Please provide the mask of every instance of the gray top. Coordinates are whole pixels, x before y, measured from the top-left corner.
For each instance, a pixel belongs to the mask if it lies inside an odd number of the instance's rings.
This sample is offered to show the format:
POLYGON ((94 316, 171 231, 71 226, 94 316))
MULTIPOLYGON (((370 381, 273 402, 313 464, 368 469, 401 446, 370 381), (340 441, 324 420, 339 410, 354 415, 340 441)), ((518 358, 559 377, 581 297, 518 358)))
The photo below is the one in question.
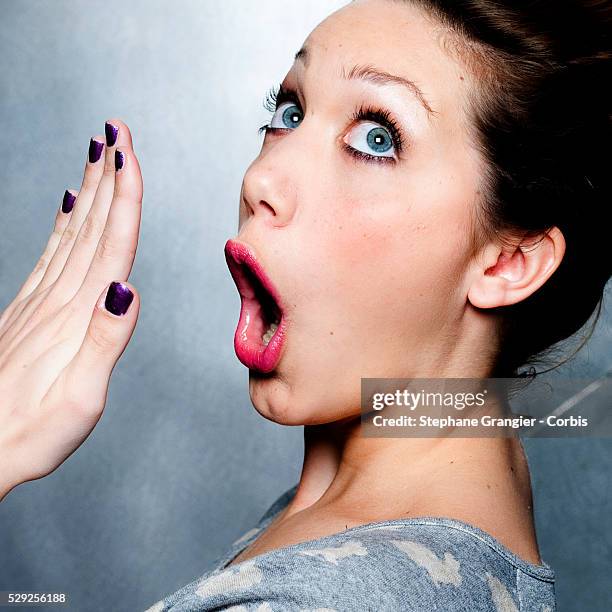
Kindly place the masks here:
POLYGON ((449 612, 551 612, 555 611, 554 572, 546 563, 535 565, 522 560, 489 534, 478 528, 454 519, 434 517, 409 518, 368 523, 331 535, 269 551, 228 567, 229 563, 254 540, 289 502, 297 491, 297 483, 281 495, 264 514, 255 526, 232 544, 228 552, 205 574, 150 607, 146 612, 193 612, 197 611, 278 612, 432 611, 449 612))

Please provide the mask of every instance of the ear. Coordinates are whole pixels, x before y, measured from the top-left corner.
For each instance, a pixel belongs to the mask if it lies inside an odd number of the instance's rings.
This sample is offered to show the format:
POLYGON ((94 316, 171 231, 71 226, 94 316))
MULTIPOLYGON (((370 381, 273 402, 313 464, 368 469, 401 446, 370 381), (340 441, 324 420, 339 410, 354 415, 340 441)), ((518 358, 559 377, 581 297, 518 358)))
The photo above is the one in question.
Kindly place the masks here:
POLYGON ((492 308, 514 304, 525 299, 542 286, 558 267, 565 253, 565 238, 557 226, 552 229, 535 237, 523 238, 516 246, 508 247, 490 243, 481 252, 482 256, 476 270, 476 275, 468 292, 468 301, 477 308, 492 308))

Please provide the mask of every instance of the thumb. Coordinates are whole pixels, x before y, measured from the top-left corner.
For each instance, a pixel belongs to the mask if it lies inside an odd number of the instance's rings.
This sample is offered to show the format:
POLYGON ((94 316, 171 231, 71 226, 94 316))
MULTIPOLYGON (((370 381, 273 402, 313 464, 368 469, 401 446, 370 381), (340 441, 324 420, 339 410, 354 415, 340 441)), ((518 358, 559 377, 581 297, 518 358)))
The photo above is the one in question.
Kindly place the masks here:
POLYGON ((71 364, 71 381, 86 381, 90 393, 94 391, 90 385, 98 385, 106 390, 111 372, 129 342, 136 324, 140 303, 138 294, 131 284, 124 282, 111 282, 99 297, 95 307, 82 344, 71 364))

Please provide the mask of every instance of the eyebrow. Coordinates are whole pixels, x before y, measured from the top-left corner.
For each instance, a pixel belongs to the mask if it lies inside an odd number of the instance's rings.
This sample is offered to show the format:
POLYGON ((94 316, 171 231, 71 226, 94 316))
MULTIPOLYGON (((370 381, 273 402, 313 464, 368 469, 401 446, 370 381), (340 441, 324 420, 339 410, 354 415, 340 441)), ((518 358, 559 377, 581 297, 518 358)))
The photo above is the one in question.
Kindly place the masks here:
MULTIPOLYGON (((406 78, 391 74, 376 68, 370 65, 355 65, 347 72, 343 66, 341 73, 342 78, 349 80, 358 79, 365 80, 378 85, 400 85, 406 87, 419 101, 429 115, 435 115, 437 111, 434 111, 423 93, 416 83, 406 78)), ((303 62, 305 67, 308 67, 309 57, 309 49, 303 46, 294 56, 294 60, 303 62)))

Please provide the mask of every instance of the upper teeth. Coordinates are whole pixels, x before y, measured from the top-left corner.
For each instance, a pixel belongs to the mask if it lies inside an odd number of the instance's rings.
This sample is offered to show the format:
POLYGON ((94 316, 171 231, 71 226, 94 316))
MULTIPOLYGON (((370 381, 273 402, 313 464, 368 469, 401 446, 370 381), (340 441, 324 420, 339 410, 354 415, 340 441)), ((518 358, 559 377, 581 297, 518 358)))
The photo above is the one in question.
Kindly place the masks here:
POLYGON ((278 328, 278 324, 276 323, 271 323, 269 327, 262 337, 263 343, 267 346, 275 332, 278 328))

